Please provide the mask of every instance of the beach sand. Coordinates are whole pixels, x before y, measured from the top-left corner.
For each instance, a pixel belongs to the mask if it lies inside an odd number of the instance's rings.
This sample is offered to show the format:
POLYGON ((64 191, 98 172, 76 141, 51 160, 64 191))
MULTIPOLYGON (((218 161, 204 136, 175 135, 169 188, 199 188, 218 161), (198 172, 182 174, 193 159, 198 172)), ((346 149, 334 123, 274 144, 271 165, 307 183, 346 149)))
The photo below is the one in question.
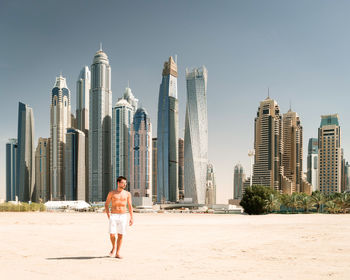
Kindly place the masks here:
POLYGON ((0 273, 1 279, 137 279, 219 279, 308 279, 350 279, 350 215, 301 214, 291 215, 265 215, 259 216, 237 215, 192 214, 163 213, 159 214, 134 214, 135 224, 130 227, 124 241, 121 253, 124 259, 118 259, 107 257, 111 247, 108 232, 108 221, 105 213, 5 213, 0 214, 0 273))

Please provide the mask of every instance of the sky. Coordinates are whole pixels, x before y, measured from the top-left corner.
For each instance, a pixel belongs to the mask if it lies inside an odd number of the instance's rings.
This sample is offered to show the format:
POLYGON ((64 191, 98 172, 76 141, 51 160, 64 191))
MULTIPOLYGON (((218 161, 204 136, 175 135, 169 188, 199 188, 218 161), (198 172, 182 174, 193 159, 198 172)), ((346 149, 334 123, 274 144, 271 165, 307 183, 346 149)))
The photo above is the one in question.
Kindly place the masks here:
POLYGON ((38 137, 49 137, 49 122, 50 94, 56 77, 62 72, 71 91, 72 111, 75 112, 76 96, 76 82, 81 69, 86 65, 90 67, 94 55, 99 48, 100 42, 109 58, 112 71, 112 84, 113 104, 121 97, 129 81, 133 93, 150 115, 155 138, 157 127, 157 104, 163 64, 171 56, 177 55, 178 68, 179 134, 183 138, 186 102, 185 69, 205 65, 208 70, 208 87, 207 91, 209 147, 209 161, 213 164, 217 183, 217 203, 226 203, 233 195, 233 170, 235 164, 241 163, 249 176, 250 169, 248 151, 254 146, 254 120, 260 101, 265 100, 269 87, 270 98, 275 99, 285 114, 290 107, 299 114, 303 128, 304 166, 306 172, 307 139, 317 136, 321 115, 339 113, 342 145, 346 159, 350 154, 350 78, 349 1, 299 0, 292 1, 276 0, 230 0, 207 1, 201 0, 149 1, 35 0, 1 0, 0 5, 0 166, 0 198, 5 198, 5 145, 9 138, 17 138, 18 106, 19 100, 32 107, 34 112, 36 145, 38 137))

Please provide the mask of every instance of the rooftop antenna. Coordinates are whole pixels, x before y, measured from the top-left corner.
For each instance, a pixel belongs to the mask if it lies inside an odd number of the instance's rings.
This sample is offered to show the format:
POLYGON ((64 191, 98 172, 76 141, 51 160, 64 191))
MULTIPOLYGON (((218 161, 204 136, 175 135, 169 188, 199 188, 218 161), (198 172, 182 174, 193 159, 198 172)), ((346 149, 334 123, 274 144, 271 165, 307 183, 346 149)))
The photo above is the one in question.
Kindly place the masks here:
POLYGON ((291 100, 288 102, 290 103, 289 106, 290 104, 289 108, 290 106, 289 110, 292 111, 291 100))
POLYGON ((175 54, 175 62, 177 65, 177 54, 175 54))
POLYGON ((61 69, 59 76, 62 77, 62 71, 61 69))
POLYGON ((100 42, 100 47, 99 51, 102 51, 102 42, 100 42))
POLYGON ((270 98, 269 90, 269 86, 268 89, 268 98, 270 98))
POLYGON ((128 88, 130 88, 129 83, 129 79, 128 82, 128 88))

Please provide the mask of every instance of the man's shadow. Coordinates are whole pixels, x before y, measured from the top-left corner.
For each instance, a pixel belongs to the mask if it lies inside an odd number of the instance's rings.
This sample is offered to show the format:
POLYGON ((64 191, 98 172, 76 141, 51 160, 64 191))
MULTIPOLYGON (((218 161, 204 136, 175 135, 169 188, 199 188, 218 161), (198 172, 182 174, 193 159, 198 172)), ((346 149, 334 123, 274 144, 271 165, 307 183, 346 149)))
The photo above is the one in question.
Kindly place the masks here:
POLYGON ((50 258, 46 258, 46 260, 85 260, 96 259, 107 258, 111 258, 108 256, 81 256, 77 257, 62 257, 50 258))

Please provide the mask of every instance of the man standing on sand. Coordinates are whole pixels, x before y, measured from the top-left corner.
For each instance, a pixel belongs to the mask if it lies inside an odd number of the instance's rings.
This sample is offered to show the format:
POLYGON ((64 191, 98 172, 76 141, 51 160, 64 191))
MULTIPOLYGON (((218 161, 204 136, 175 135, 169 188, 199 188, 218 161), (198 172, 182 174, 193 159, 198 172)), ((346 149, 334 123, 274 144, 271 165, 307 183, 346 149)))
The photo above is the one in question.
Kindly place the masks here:
POLYGON ((109 227, 110 239, 112 243, 112 249, 109 256, 114 256, 117 258, 122 258, 120 255, 120 250, 122 242, 123 237, 126 233, 127 221, 126 205, 128 204, 128 206, 130 217, 129 225, 131 226, 133 223, 133 211, 131 199, 131 194, 127 191, 124 190, 126 186, 126 178, 122 176, 118 176, 117 181, 118 189, 110 191, 108 195, 106 200, 105 207, 106 212, 109 219, 109 227), (109 211, 109 205, 112 202, 111 214, 109 211), (117 246, 115 246, 116 240, 115 234, 118 234, 117 242, 117 246))

